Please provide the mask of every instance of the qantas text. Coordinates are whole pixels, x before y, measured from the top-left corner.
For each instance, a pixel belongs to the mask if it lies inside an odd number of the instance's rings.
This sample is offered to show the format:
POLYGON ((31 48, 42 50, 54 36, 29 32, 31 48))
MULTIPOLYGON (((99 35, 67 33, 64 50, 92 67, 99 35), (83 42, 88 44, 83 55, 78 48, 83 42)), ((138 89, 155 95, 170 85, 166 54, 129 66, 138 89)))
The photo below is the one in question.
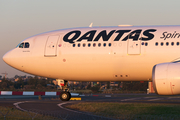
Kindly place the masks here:
POLYGON ((132 30, 134 31, 128 30, 110 30, 112 31, 108 32, 108 34, 106 30, 103 30, 98 33, 97 32, 97 30, 94 30, 88 31, 85 33, 81 35, 81 31, 77 30, 72 31, 66 34, 63 38, 64 41, 67 42, 71 43, 80 42, 83 40, 85 40, 89 42, 95 41, 99 41, 99 40, 101 37, 103 41, 108 41, 113 34, 115 34, 114 41, 127 41, 128 39, 132 39, 134 41, 142 40, 143 41, 148 41, 154 38, 154 34, 153 33, 158 30, 154 29, 149 29, 142 31, 142 29, 138 29, 136 30, 132 30), (141 32, 143 32, 142 37, 139 36, 141 36, 141 32), (95 36, 96 33, 97 35, 95 36), (125 34, 127 35, 124 35, 125 34))

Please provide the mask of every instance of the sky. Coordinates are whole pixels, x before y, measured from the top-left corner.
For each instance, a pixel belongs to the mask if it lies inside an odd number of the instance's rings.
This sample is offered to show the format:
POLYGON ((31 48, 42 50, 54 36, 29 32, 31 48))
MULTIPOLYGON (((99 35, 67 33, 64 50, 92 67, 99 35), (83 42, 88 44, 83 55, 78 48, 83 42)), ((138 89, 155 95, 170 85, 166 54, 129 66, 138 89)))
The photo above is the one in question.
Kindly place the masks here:
POLYGON ((10 78, 16 75, 28 75, 8 66, 2 59, 3 55, 10 50, 16 47, 21 41, 30 36, 48 31, 59 29, 75 27, 84 27, 89 26, 93 21, 93 26, 115 26, 125 24, 137 26, 150 25, 180 25, 180 14, 179 16, 180 8, 180 0, 0 0, 0 75, 5 76, 1 73, 7 72, 9 74, 6 76, 10 78))

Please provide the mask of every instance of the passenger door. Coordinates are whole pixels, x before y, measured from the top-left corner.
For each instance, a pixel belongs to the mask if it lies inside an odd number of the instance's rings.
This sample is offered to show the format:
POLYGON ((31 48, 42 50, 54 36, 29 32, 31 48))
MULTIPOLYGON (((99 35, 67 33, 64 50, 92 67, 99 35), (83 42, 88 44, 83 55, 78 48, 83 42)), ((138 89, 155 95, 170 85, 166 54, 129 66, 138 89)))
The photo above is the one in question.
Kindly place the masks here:
POLYGON ((49 36, 46 42, 45 48, 45 52, 44 56, 47 57, 53 57, 57 56, 57 44, 59 37, 60 36, 49 36))
MULTIPOLYGON (((132 39, 128 39, 127 48, 127 54, 130 55, 140 55, 141 53, 141 40, 132 41, 134 40, 132 39)), ((141 38, 141 35, 139 35, 139 38, 141 38)))

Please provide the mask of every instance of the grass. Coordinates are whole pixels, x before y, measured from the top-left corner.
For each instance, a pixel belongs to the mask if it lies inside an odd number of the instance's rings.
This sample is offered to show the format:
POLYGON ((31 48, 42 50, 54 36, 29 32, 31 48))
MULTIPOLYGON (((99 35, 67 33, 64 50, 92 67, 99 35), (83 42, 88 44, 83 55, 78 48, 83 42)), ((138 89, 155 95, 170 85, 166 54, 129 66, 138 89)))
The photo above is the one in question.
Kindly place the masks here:
POLYGON ((4 107, 0 106, 0 120, 4 120, 4 118, 8 120, 32 120, 32 118, 35 120, 44 120, 49 119, 47 120, 52 119, 50 120, 54 119, 53 117, 49 116, 43 116, 43 115, 30 112, 24 112, 19 110, 12 107, 4 107))
POLYGON ((142 103, 112 103, 100 102, 102 103, 96 102, 97 103, 90 102, 86 102, 84 103, 80 103, 67 106, 68 108, 75 109, 80 111, 89 112, 97 115, 119 119, 136 119, 134 118, 141 119, 148 119, 146 118, 153 119, 160 119, 160 118, 164 120, 173 119, 171 118, 175 119, 173 120, 180 119, 180 105, 170 104, 160 104, 142 103), (128 118, 123 118, 126 116, 128 118))

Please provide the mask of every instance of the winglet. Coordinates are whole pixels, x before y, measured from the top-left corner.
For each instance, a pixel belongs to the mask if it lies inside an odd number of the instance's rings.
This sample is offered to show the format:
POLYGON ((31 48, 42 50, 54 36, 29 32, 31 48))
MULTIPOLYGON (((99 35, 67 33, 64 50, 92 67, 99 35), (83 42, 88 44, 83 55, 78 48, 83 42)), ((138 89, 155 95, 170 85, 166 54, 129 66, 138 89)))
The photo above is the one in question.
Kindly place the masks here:
POLYGON ((92 27, 93 23, 92 23, 88 26, 91 27, 92 27))

